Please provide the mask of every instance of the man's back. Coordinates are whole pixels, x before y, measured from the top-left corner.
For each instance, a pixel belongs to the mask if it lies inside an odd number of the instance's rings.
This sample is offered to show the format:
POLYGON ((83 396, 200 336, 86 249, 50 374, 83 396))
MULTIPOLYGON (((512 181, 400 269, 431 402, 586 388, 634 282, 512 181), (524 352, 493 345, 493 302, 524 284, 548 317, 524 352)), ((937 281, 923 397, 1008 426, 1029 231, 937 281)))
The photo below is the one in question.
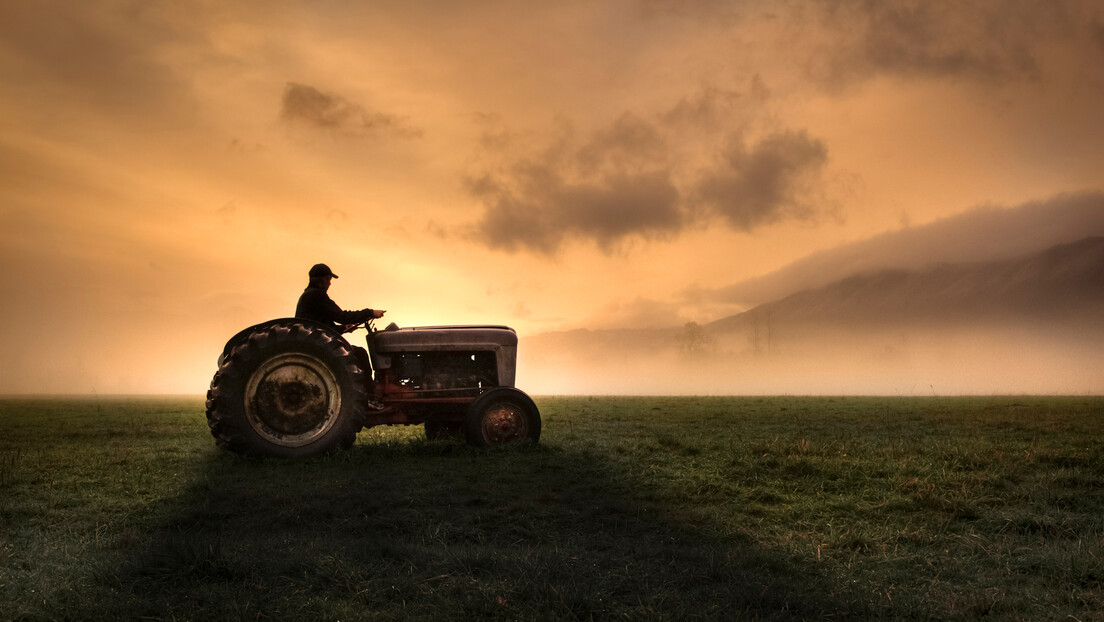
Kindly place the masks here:
POLYGON ((311 285, 304 290, 299 299, 295 311, 295 318, 313 320, 331 326, 336 326, 333 310, 341 311, 323 288, 311 285))

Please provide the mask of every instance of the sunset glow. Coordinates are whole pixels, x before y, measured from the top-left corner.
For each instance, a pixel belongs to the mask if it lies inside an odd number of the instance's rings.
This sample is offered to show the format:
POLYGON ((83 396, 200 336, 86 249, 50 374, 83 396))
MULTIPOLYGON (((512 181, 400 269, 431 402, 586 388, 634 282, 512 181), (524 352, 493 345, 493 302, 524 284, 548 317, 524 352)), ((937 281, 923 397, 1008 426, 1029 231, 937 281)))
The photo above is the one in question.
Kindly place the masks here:
MULTIPOLYGON (((399 325, 480 323, 513 325, 521 335, 519 385, 532 393, 668 392, 900 393, 965 392, 1100 392, 1104 375, 1086 368, 1101 332, 1080 340, 1034 324, 1017 332, 1035 355, 993 333, 948 334, 950 356, 934 340, 898 356, 897 376, 869 357, 828 375, 810 368, 807 357, 719 363, 689 382, 672 382, 662 370, 684 364, 662 356, 632 379, 576 369, 556 356, 525 358, 528 339, 571 329, 658 329, 710 323, 811 287, 822 287, 861 272, 1007 260, 1104 232, 1104 7, 1094 0, 1046 2, 671 2, 660 0, 549 3, 175 2, 0 2, 0 277, 5 295, 0 311, 0 393, 201 393, 227 338, 250 324, 291 315, 312 263, 325 262, 340 276, 329 292, 343 308, 381 307, 399 325), (999 357, 1006 373, 984 369, 986 352, 999 357)), ((840 362, 886 346, 825 342, 815 351, 840 362)))

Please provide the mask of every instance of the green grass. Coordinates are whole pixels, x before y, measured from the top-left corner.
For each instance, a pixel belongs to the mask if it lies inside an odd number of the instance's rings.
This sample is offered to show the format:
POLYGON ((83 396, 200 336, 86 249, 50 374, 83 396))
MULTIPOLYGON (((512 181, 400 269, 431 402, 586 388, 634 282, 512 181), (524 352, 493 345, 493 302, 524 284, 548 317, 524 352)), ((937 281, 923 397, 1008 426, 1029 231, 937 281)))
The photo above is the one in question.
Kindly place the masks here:
POLYGON ((1104 620, 1104 398, 601 398, 537 398, 546 426, 539 447, 478 450, 456 442, 423 440, 421 427, 366 429, 352 450, 305 461, 248 460, 214 449, 199 398, 67 400, 0 399, 0 619, 497 619, 580 620, 913 618, 917 619, 1104 620))

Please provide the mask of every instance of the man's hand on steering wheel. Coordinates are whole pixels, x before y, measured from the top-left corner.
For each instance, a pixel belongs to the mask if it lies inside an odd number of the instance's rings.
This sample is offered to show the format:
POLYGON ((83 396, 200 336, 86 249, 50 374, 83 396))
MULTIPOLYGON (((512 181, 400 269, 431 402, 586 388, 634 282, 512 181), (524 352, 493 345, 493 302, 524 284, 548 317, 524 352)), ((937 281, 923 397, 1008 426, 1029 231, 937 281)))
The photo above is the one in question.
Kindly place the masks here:
POLYGON ((341 330, 342 333, 350 333, 363 325, 368 330, 368 324, 373 319, 381 319, 386 312, 385 310, 373 310, 372 317, 364 322, 360 322, 342 325, 341 330))

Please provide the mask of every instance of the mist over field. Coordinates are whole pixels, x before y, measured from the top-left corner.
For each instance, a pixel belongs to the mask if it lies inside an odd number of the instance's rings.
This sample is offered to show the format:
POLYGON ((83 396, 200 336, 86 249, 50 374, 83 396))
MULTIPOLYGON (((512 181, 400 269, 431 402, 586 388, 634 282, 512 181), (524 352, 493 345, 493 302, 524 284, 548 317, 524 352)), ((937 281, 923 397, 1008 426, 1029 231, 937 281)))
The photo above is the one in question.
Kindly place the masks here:
POLYGON ((1103 390, 1098 355, 1104 348, 1104 331, 1047 330, 1029 326, 1004 325, 986 328, 881 330, 861 332, 826 326, 807 336, 773 337, 769 351, 762 333, 757 351, 753 333, 723 334, 711 341, 707 350, 691 355, 679 349, 677 329, 643 336, 634 331, 621 335, 585 332, 540 336, 522 344, 526 349, 520 354, 518 385, 537 394, 743 395, 833 395, 1098 394, 1103 390), (597 346, 587 344, 596 340, 605 342, 597 346))
MULTIPOLYGON (((704 325, 691 322, 679 328, 640 330, 582 330, 533 336, 521 351, 519 379, 531 379, 541 393, 719 394, 1012 394, 1037 393, 1096 394, 1104 390, 1098 352, 1104 351, 1104 237, 1090 237, 1008 260, 970 263, 935 263, 916 270, 886 269, 858 273, 826 286, 805 290, 704 325)), ((795 271, 782 271, 786 279, 795 271)))

